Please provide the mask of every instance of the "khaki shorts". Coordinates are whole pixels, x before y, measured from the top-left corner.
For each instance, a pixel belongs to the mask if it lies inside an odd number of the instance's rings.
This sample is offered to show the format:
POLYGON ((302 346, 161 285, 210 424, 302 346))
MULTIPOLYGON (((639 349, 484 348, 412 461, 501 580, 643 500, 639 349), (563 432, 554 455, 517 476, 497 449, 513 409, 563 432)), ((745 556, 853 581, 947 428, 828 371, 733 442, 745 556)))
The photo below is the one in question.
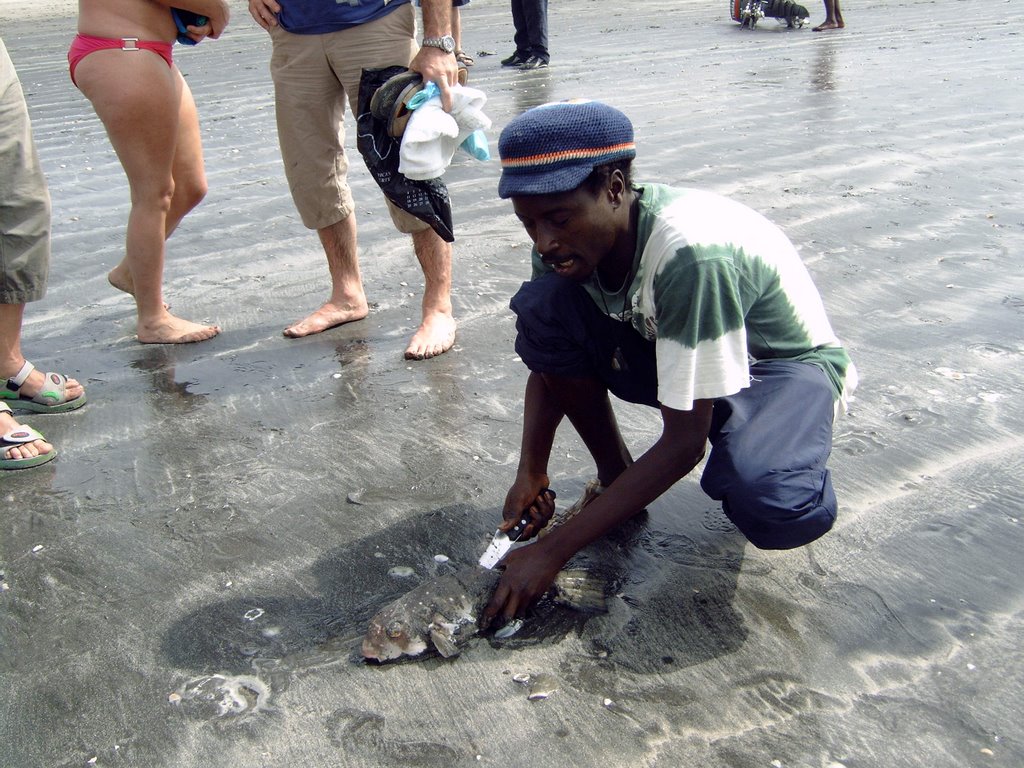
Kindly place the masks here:
POLYGON ((0 293, 0 304, 20 304, 41 299, 45 295, 50 255, 50 199, 33 140, 28 112, 21 85, 4 44, 0 39, 0 293))
MULTIPOLYGON (((359 26, 326 34, 292 34, 278 27, 271 28, 272 47, 271 72, 275 87, 275 106, 280 146, 292 197, 304 225, 311 229, 321 229, 347 218, 355 207, 347 180, 348 162, 343 145, 345 137, 344 122, 346 104, 356 115, 361 69, 408 65, 417 52, 415 14, 412 4, 404 4, 383 17, 359 26)), ((399 232, 410 233, 428 229, 427 224, 387 202, 391 216, 399 232)))

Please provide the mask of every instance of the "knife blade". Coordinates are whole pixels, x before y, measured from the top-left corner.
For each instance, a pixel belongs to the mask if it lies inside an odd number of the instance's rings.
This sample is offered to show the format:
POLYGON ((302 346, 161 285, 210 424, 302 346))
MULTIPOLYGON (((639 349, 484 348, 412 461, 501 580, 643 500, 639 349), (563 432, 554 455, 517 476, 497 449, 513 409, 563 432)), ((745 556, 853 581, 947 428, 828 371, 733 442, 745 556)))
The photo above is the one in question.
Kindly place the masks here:
POLYGON ((498 530, 494 534, 491 541, 479 561, 480 565, 490 570, 504 557, 521 535, 529 521, 524 518, 519 521, 514 528, 507 532, 498 530))
MULTIPOLYGON (((505 555, 519 539, 531 521, 525 514, 512 529, 506 532, 498 529, 479 561, 480 566, 491 570, 505 555)), ((550 493, 553 500, 555 497, 555 492, 545 488, 540 493, 550 493)))

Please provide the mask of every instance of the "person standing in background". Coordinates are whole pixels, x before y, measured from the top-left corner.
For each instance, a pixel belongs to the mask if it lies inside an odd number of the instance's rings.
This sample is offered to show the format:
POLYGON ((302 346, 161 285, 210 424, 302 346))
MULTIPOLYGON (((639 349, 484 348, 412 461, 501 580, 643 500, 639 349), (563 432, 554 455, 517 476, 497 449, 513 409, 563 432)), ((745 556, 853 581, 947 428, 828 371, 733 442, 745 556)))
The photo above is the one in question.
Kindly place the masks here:
POLYGON ((824 5, 826 13, 826 18, 823 23, 813 28, 813 31, 823 31, 835 29, 840 29, 845 27, 840 7, 840 0, 824 0, 824 5))
MULTIPOLYGON (((68 52, 71 80, 89 100, 105 128, 128 179, 131 196, 124 257, 107 276, 112 286, 134 296, 138 313, 137 338, 141 343, 186 343, 208 340, 221 332, 218 326, 197 323, 172 315, 162 297, 166 241, 185 216, 203 199, 207 190, 197 109, 190 90, 172 58, 172 47, 179 33, 169 5, 153 0, 79 0, 78 32, 68 52)), ((189 29, 192 40, 220 37, 229 20, 229 8, 226 0, 181 0, 190 10, 207 18, 206 24, 189 29)))
POLYGON ((474 58, 463 50, 462 45, 462 39, 461 8, 469 5, 470 0, 452 0, 451 22, 452 32, 456 47, 455 52, 456 59, 459 64, 465 67, 472 66, 475 62, 474 58))
MULTIPOLYGON (((283 330, 287 338, 303 337, 367 317, 369 310, 358 260, 355 205, 347 179, 348 163, 343 144, 345 102, 356 116, 362 70, 405 65, 439 86, 443 107, 450 111, 458 72, 451 28, 451 0, 422 0, 424 35, 421 48, 416 43, 416 15, 409 0, 367 0, 359 5, 322 0, 249 0, 250 15, 270 34, 273 47, 270 67, 275 89, 275 106, 280 146, 291 193, 305 227, 316 230, 327 259, 332 285, 330 297, 318 310, 283 330)), ((399 231, 410 235, 425 280, 421 323, 405 350, 405 358, 420 360, 440 355, 454 346, 456 327, 451 304, 451 247, 429 225, 387 201, 392 220, 399 231)))
POLYGON ((549 67, 550 60, 548 45, 548 23, 547 14, 548 4, 547 0, 512 0, 511 6, 515 32, 514 40, 516 48, 513 54, 501 61, 502 66, 518 68, 524 70, 531 70, 549 67))
POLYGON ((18 422, 13 415, 15 410, 48 413, 71 411, 86 403, 85 390, 78 381, 59 374, 41 372, 23 358, 20 343, 25 303, 43 298, 46 290, 50 257, 50 199, 32 136, 29 116, 21 85, 4 43, 0 38, 0 177, 3 181, 0 194, 0 470, 28 468, 51 461, 56 455, 55 449, 39 432, 18 422))

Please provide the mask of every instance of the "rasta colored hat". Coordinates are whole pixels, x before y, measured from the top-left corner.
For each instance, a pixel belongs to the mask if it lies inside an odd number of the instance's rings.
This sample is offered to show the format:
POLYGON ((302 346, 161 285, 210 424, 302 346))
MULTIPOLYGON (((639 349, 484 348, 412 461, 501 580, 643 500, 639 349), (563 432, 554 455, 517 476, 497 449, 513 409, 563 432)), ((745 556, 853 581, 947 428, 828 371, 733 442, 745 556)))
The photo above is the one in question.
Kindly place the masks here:
POLYGON ((574 190, 588 177, 595 167, 620 160, 633 158, 636 154, 632 124, 622 112, 601 102, 579 100, 545 104, 526 111, 509 122, 500 135, 499 143, 502 171, 499 185, 500 198, 558 193, 574 190))

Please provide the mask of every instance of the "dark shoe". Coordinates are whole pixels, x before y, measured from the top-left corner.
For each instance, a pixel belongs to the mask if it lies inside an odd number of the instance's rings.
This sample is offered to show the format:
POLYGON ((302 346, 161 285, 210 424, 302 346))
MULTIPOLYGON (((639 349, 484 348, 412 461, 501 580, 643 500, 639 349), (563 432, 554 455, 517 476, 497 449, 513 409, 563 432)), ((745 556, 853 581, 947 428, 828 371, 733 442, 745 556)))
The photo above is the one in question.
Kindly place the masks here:
POLYGON ((501 60, 501 65, 507 67, 517 67, 524 63, 529 57, 517 51, 510 56, 501 60))
POLYGON ((521 70, 533 70, 542 68, 546 68, 550 65, 548 61, 537 56, 531 56, 520 64, 518 68, 521 70))
POLYGON ((374 93, 370 101, 370 112, 377 119, 386 123, 388 135, 400 139, 411 115, 407 105, 410 99, 424 88, 422 77, 418 72, 406 71, 391 78, 382 84, 374 93))

